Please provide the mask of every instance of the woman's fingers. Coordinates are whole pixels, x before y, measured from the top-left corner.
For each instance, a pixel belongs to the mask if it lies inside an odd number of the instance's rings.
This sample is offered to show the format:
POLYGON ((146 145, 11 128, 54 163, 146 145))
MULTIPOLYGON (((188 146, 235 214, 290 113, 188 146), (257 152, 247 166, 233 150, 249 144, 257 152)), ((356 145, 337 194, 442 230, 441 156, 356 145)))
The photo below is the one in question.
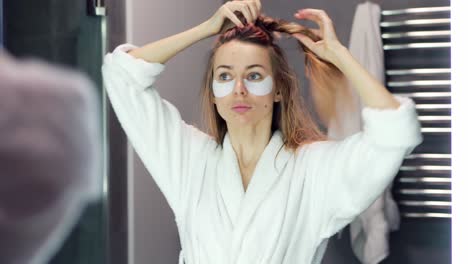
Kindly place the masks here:
POLYGON ((249 9, 251 14, 252 14, 252 22, 256 20, 256 19, 260 13, 260 9, 261 5, 259 0, 235 0, 242 2, 242 3, 247 5, 249 9))
POLYGON ((261 9, 262 5, 260 0, 254 0, 254 2, 256 6, 258 13, 257 11, 257 16, 260 15, 261 11, 261 9))
POLYGON ((257 9, 255 2, 251 1, 246 1, 250 11, 252 15, 252 22, 253 22, 257 19, 259 12, 257 9))
POLYGON ((315 42, 307 36, 300 33, 294 33, 296 34, 292 34, 292 36, 299 40, 301 42, 311 50, 314 52, 315 52, 315 42))
POLYGON ((298 11, 295 15, 296 18, 301 19, 305 19, 310 20, 318 24, 320 28, 320 33, 322 39, 327 33, 329 37, 336 38, 336 35, 333 26, 333 22, 325 11, 320 9, 316 9, 306 8, 308 9, 303 9, 298 11))
POLYGON ((260 0, 231 0, 233 1, 228 1, 223 4, 208 21, 207 25, 210 32, 214 34, 227 32, 225 31, 236 26, 241 28, 245 26, 244 25, 241 16, 245 17, 246 23, 253 23, 257 19, 260 14, 260 10, 261 6, 260 0))
POLYGON ((261 1, 259 0, 255 0, 255 2, 257 6, 258 10, 261 10, 261 1))
POLYGON ((323 39, 323 35, 321 31, 321 30, 310 28, 308 29, 311 31, 321 39, 323 39))
POLYGON ((330 61, 331 56, 333 55, 332 51, 335 47, 339 47, 340 44, 337 38, 334 30, 333 23, 324 10, 310 9, 303 9, 298 11, 294 16, 299 19, 307 19, 316 22, 320 27, 320 29, 316 29, 308 28, 310 32, 317 36, 317 39, 313 36, 309 37, 310 36, 304 34, 298 33, 292 35, 301 42, 305 46, 309 49, 319 57, 325 60, 330 61))
MULTIPOLYGON (((236 11, 241 13, 244 17, 248 23, 252 23, 256 20, 260 13, 260 9, 261 5, 260 0, 234 0, 228 2, 222 6, 222 10, 223 16, 231 21, 235 25, 238 27, 243 27, 244 25, 237 15, 236 11)), ((230 29, 230 26, 226 27, 230 29)))
POLYGON ((316 23, 320 26, 321 29, 327 30, 331 24, 331 20, 324 10, 314 9, 309 8, 307 9, 303 9, 298 11, 296 17, 299 19, 305 19, 310 20, 316 23))
POLYGON ((318 23, 324 23, 330 21, 330 19, 326 12, 324 10, 318 9, 314 9, 309 8, 300 10, 297 13, 303 18, 308 19, 318 23))
POLYGON ((230 9, 226 7, 223 12, 224 12, 225 16, 231 20, 236 26, 241 27, 243 26, 242 22, 241 22, 231 9, 230 9))
POLYGON ((247 23, 253 23, 254 19, 250 9, 247 3, 243 3, 242 7, 241 5, 241 10, 240 10, 246 19, 247 21, 247 23))
POLYGON ((249 23, 253 22, 253 17, 250 11, 250 9, 246 2, 247 1, 233 1, 231 7, 233 12, 234 11, 240 11, 243 15, 247 21, 247 23, 249 23))
POLYGON ((232 1, 234 5, 232 6, 235 11, 239 11, 243 14, 247 21, 247 23, 252 23, 256 20, 260 13, 260 11, 261 5, 260 0, 234 0, 232 1))

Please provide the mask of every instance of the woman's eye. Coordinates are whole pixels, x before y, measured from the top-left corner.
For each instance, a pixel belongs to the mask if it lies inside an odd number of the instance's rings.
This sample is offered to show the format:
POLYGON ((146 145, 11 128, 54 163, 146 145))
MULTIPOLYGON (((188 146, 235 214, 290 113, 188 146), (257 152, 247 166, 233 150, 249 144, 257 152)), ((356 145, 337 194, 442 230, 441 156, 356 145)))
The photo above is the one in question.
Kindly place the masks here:
POLYGON ((227 79, 228 75, 227 73, 221 73, 219 76, 219 80, 223 81, 228 80, 224 78, 226 77, 227 79))
POLYGON ((258 73, 252 73, 254 74, 250 74, 249 77, 254 76, 258 76, 259 78, 253 80, 259 80, 262 76, 258 73))

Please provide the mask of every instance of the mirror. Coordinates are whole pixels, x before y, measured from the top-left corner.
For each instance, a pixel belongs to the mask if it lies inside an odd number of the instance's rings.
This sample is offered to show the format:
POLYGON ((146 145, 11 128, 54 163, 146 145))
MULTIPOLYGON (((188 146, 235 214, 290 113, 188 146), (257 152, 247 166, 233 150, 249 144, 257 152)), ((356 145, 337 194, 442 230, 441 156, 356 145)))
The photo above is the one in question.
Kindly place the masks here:
MULTIPOLYGON (((394 48, 405 43, 415 43, 450 42, 449 23, 440 21, 435 24, 408 26, 384 26, 380 28, 383 35, 382 41, 388 49, 384 50, 386 84, 393 93, 416 93, 415 102, 422 108, 418 110, 424 130, 424 142, 412 154, 432 154, 430 155, 414 155, 405 160, 391 190, 401 214, 399 230, 389 232, 389 256, 381 263, 450 263, 450 230, 450 198, 450 109, 424 109, 427 105, 437 104, 439 108, 450 102, 450 62, 450 47, 425 48, 394 48), (398 32, 437 31, 441 35, 423 36, 400 36, 398 32), (424 189, 442 190, 441 194, 429 195, 418 193, 424 189), (424 71, 405 73, 402 69, 440 69, 439 72, 424 71), (437 218, 425 217, 421 213, 436 213, 437 218), (417 193, 403 195, 404 190, 417 193)), ((132 153, 135 160, 132 180, 133 198, 130 205, 133 209, 133 253, 136 264, 152 258, 167 261, 176 261, 180 240, 178 231, 173 224, 173 214, 160 190, 152 185, 153 179, 136 153, 132 153), (173 241, 173 245, 166 242, 173 241)), ((159 3, 151 4, 145 1, 132 1, 132 9, 128 10, 133 18, 129 27, 133 32, 129 35, 128 42, 141 46, 187 30, 209 17, 220 4, 210 1, 193 3, 167 4, 159 3), (171 19, 181 6, 193 12, 184 11, 184 19, 176 20, 171 19), (167 21, 174 21, 169 25, 162 27, 142 27, 147 24, 166 25, 167 21), (147 17, 152 17, 151 23, 147 17)), ((201 125, 199 105, 192 100, 198 96, 199 85, 203 80, 203 67, 193 66, 206 64, 207 52, 215 40, 210 39, 200 41, 168 60, 165 72, 159 77, 157 89, 163 98, 174 104, 181 113, 183 119, 193 124, 201 125), (176 89, 183 87, 183 95, 176 89), (184 78, 180 78, 180 72, 184 72, 184 78), (184 89, 196 85, 193 89, 184 89)), ((325 10, 333 20, 337 35, 343 44, 349 45, 353 19, 356 7, 362 1, 316 1, 312 4, 304 1, 285 2, 273 2, 263 3, 264 14, 292 21, 295 10, 309 6, 325 10)), ((348 226, 342 233, 331 238, 324 254, 323 263, 359 263, 350 243, 350 236, 348 226)), ((285 39, 279 42, 297 73, 301 84, 306 84, 308 80, 304 75, 304 56, 298 51, 296 41, 285 39)), ((449 1, 373 1, 380 5, 382 11, 399 10, 413 8, 450 6, 449 1)), ((448 11, 393 15, 382 16, 382 23, 422 19, 445 19, 450 17, 448 11)), ((303 94, 307 99, 307 92, 304 88, 303 94)), ((314 23, 303 22, 311 27, 314 23)))
MULTIPOLYGON (((103 199, 87 207, 78 223, 50 263, 176 263, 184 263, 182 258, 203 260, 203 255, 210 255, 214 258, 223 256, 222 252, 196 242, 206 239, 219 246, 224 244, 217 239, 230 236, 211 218, 190 217, 190 210, 174 213, 175 200, 164 194, 164 186, 156 184, 159 168, 140 156, 143 151, 127 140, 128 132, 124 129, 116 109, 117 101, 105 88, 101 68, 106 54, 112 54, 120 44, 131 43, 139 47, 193 28, 209 18, 225 1, 149 1, 145 0, 87 1, 72 0, 63 2, 14 0, 2 2, 3 14, 0 20, 0 42, 16 57, 35 56, 46 61, 73 68, 86 74, 95 84, 101 103, 102 135, 106 144, 101 153, 106 161, 102 175, 103 199), (181 245, 188 250, 181 252, 181 245), (210 222, 211 230, 205 228, 210 222)), ((380 198, 382 208, 376 211, 380 220, 370 215, 360 215, 327 240, 317 244, 310 242, 311 255, 306 257, 298 253, 283 253, 288 260, 321 259, 321 263, 361 263, 363 259, 374 259, 374 263, 451 263, 451 123, 450 0, 370 1, 379 8, 378 27, 381 36, 383 69, 380 73, 385 86, 392 93, 410 97, 415 104, 424 139, 403 161, 394 179, 380 198), (370 232, 377 237, 366 236, 370 232)), ((199 99, 209 51, 216 39, 212 36, 201 39, 164 63, 165 70, 158 66, 147 69, 155 74, 164 71, 157 79, 157 90, 161 97, 174 105, 186 122, 202 129, 202 106, 199 99)), ((363 34, 364 30, 354 26, 356 7, 365 3, 359 0, 345 1, 309 1, 262 1, 262 13, 271 17, 294 21, 308 27, 317 27, 314 23, 294 18, 294 13, 301 8, 323 9, 332 20, 339 41, 349 48, 354 33, 363 34)), ((315 118, 320 117, 312 102, 313 96, 308 89, 309 79, 305 74, 304 55, 296 39, 283 37, 277 40, 299 81, 301 94, 307 104, 307 111, 315 118)), ((253 176, 249 185, 240 180, 225 185, 243 187, 245 201, 239 202, 239 210, 253 204, 255 191, 261 189, 253 176)), ((268 249, 247 247, 245 255, 257 256, 268 249)), ((238 174, 262 176, 247 166, 238 174)), ((292 249, 308 243, 298 239, 286 245, 292 249)), ((263 228, 279 224, 278 219, 269 219, 263 228)), ((201 214, 210 210, 209 206, 200 206, 197 210, 201 214)), ((256 235, 267 237, 269 233, 259 228, 256 235)), ((150 126, 149 122, 139 130, 142 134, 150 126)), ((232 241, 241 241, 246 238, 231 236, 232 241)), ((320 127, 326 134, 328 125, 321 123, 320 127)), ((223 214, 230 215, 229 209, 224 209, 223 214)), ((121 54, 121 59, 134 62, 121 54)), ((367 36, 361 36, 356 43, 367 36)), ((375 61, 370 57, 370 65, 375 61)))

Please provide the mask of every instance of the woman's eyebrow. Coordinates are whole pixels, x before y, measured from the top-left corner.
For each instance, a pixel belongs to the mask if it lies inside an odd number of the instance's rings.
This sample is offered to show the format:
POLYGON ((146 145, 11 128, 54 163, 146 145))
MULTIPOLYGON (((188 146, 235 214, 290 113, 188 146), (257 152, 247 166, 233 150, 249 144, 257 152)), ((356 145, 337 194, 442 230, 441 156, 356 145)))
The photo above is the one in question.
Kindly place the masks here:
MULTIPOLYGON (((249 69, 255 67, 260 67, 265 69, 265 67, 263 65, 259 64, 253 64, 246 67, 246 69, 249 69)), ((216 70, 220 68, 225 68, 230 69, 234 68, 230 65, 221 65, 217 67, 216 67, 215 71, 216 70)))

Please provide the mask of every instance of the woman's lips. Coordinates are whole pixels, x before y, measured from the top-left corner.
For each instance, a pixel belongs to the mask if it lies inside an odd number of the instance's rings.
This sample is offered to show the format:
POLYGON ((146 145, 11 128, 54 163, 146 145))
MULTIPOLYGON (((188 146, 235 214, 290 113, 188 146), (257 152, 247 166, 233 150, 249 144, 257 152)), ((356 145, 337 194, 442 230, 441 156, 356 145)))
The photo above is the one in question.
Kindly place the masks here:
POLYGON ((233 110, 239 113, 242 113, 247 111, 251 109, 251 107, 240 106, 238 107, 233 107, 233 110))

